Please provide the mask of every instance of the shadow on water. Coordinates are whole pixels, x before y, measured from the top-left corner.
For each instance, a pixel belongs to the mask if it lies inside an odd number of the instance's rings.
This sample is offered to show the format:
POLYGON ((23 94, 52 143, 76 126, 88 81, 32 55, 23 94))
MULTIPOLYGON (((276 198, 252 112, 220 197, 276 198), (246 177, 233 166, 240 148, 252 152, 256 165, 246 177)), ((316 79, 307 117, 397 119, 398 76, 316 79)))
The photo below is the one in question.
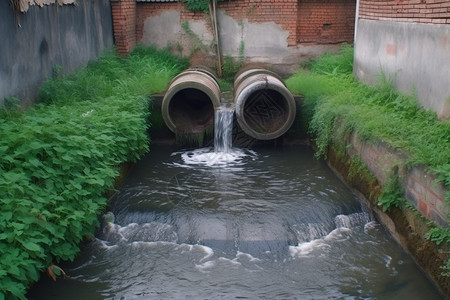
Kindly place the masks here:
POLYGON ((239 298, 260 299, 440 299, 439 295, 413 262, 353 194, 348 190, 322 161, 314 159, 311 149, 304 147, 276 148, 262 148, 255 151, 232 149, 227 155, 208 149, 183 151, 162 147, 153 147, 151 153, 137 163, 124 186, 111 199, 109 209, 94 240, 84 245, 82 253, 75 261, 63 266, 72 279, 55 282, 44 279, 29 294, 30 299, 227 299, 239 298))

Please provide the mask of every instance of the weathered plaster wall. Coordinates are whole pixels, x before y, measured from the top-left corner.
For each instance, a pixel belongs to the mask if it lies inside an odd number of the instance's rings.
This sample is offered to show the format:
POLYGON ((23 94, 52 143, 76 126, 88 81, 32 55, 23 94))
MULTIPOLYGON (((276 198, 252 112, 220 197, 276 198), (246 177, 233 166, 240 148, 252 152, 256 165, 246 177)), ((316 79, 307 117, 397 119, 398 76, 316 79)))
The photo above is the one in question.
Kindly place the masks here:
POLYGON ((248 19, 236 20, 229 16, 226 12, 221 10, 218 15, 218 21, 221 29, 219 34, 223 52, 226 55, 231 55, 235 57, 239 57, 239 51, 242 42, 244 53, 242 53, 253 61, 268 62, 276 63, 282 61, 285 56, 289 55, 288 40, 289 32, 285 30, 279 25, 273 21, 261 23, 250 23, 248 19))
MULTIPOLYGON (((223 56, 231 56, 238 59, 242 54, 246 62, 270 65, 274 71, 278 72, 282 75, 288 75, 298 68, 300 62, 308 60, 326 52, 337 52, 339 44, 297 44, 297 2, 291 1, 285 3, 268 0, 263 2, 239 1, 220 2, 218 11, 219 39, 223 56)), ((138 2, 136 8, 136 44, 154 45, 161 49, 166 48, 171 49, 173 53, 189 56, 193 55, 195 49, 201 49, 203 55, 195 55, 196 63, 201 63, 213 68, 215 67, 214 56, 215 58, 214 38, 208 14, 188 11, 183 3, 177 2, 160 2, 154 3, 138 2), (191 33, 187 32, 184 27, 187 25, 191 33)))
POLYGON ((55 66, 62 66, 63 73, 68 73, 96 58, 104 49, 113 46, 113 40, 111 10, 109 0, 77 0, 77 5, 64 5, 60 6, 55 4, 40 7, 36 5, 30 6, 27 12, 18 14, 21 27, 17 25, 14 12, 9 5, 8 1, 0 1, 0 35, 2 39, 0 46, 0 105, 2 105, 5 97, 18 97, 24 104, 33 102, 37 94, 38 88, 42 82, 51 75, 55 66))
POLYGON ((416 92, 420 102, 425 108, 435 110, 441 119, 450 119, 450 29, 449 25, 370 20, 360 19, 357 24, 357 32, 355 44, 354 73, 361 81, 371 84, 375 83, 379 74, 383 72, 392 79, 396 88, 408 93, 416 92))
POLYGON ((165 10, 160 14, 145 19, 143 25, 143 34, 140 43, 147 46, 156 46, 161 49, 164 48, 169 48, 185 56, 189 56, 196 49, 201 48, 206 52, 211 54, 213 49, 211 46, 213 41, 213 36, 210 27, 205 20, 186 20, 182 22, 182 14, 177 10, 165 10), (188 29, 183 29, 183 26, 188 29))
MULTIPOLYGON (((224 1, 219 3, 219 9, 226 12, 226 14, 238 22, 246 21, 251 24, 261 24, 274 23, 278 25, 282 30, 288 34, 285 43, 290 46, 294 46, 297 44, 298 0, 261 0, 257 1, 253 0, 239 0, 235 1, 224 1)), ((265 35, 274 38, 269 32, 259 31, 258 36, 262 37, 265 35)))
MULTIPOLYGON (((303 5, 309 7, 311 12, 315 12, 321 29, 326 24, 326 32, 315 38, 308 37, 308 43, 303 43, 301 39, 309 30, 315 32, 317 28, 305 28, 299 31, 298 22, 309 22, 306 15, 299 14, 299 0, 282 1, 274 0, 239 0, 218 2, 218 31, 223 55, 237 58, 243 56, 246 62, 267 65, 282 75, 288 75, 298 68, 300 63, 316 57, 326 52, 336 52, 341 42, 352 42, 354 22, 355 0, 334 0, 330 10, 329 0, 305 0, 303 5)), ((215 68, 215 41, 209 14, 189 11, 183 2, 152 2, 141 0, 135 3, 135 8, 130 4, 135 0, 111 0, 113 5, 114 32, 119 52, 126 55, 135 44, 154 45, 161 49, 166 48, 177 54, 194 58, 195 63, 201 63, 215 68), (129 29, 128 24, 135 24, 135 36, 129 29), (190 31, 186 31, 186 24, 190 31), (135 12, 135 18, 131 15, 135 12)))

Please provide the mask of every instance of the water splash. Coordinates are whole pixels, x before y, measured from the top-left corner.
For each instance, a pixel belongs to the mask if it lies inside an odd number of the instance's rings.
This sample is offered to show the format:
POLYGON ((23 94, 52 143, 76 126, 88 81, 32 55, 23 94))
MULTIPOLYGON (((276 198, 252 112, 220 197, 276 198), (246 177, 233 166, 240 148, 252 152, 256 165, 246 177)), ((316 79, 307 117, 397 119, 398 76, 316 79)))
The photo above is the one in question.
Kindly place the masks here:
POLYGON ((171 155, 179 155, 180 153, 185 166, 197 166, 201 165, 210 167, 217 166, 221 167, 225 166, 229 167, 233 166, 235 167, 240 165, 243 163, 243 159, 249 157, 253 160, 256 156, 256 153, 252 151, 232 147, 232 136, 234 112, 234 108, 222 106, 217 109, 215 115, 215 125, 214 148, 202 148, 184 152, 177 152, 171 155))
POLYGON ((178 152, 174 154, 181 154, 181 157, 186 167, 193 166, 209 166, 207 167, 217 166, 221 167, 225 166, 229 167, 234 166, 238 166, 242 165, 244 158, 249 158, 254 159, 256 153, 252 151, 245 151, 241 149, 237 149, 231 148, 226 152, 219 152, 214 149, 210 148, 202 148, 184 152, 178 152))

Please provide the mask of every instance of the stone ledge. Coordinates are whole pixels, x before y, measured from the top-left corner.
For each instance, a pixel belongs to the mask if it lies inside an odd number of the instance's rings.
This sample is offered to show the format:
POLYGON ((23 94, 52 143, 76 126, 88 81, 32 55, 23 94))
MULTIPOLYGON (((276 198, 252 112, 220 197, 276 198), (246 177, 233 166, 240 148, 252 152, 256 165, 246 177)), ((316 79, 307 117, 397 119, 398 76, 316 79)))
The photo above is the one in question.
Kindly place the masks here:
POLYGON ((436 176, 431 172, 427 166, 421 165, 410 168, 407 166, 409 158, 407 154, 399 149, 395 149, 382 140, 377 143, 370 143, 362 141, 354 132, 349 139, 349 143, 352 147, 347 148, 347 154, 351 156, 358 155, 371 172, 373 173, 381 185, 384 185, 390 175, 395 174, 399 176, 402 181, 402 185, 405 191, 404 196, 408 202, 414 206, 426 219, 436 222, 439 226, 446 227, 450 227, 450 222, 446 217, 450 212, 450 205, 445 202, 445 188, 443 184, 436 181, 436 176))

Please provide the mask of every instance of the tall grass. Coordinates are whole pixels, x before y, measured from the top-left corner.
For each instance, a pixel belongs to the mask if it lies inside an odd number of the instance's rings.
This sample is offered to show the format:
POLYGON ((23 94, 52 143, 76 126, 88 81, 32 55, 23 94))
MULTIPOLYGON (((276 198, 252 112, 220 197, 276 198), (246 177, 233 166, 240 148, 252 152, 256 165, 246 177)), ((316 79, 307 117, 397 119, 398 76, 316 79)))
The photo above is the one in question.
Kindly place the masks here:
POLYGON ((57 74, 42 85, 39 98, 40 102, 25 112, 14 108, 0 110, 0 207, 0 299, 9 298, 24 299, 28 285, 39 278, 39 273, 46 267, 61 260, 72 260, 79 250, 78 243, 86 236, 91 234, 97 224, 97 218, 106 206, 105 192, 113 187, 120 163, 136 160, 149 150, 149 140, 147 134, 149 109, 149 95, 164 90, 173 76, 186 67, 186 62, 151 48, 137 48, 126 58, 122 58, 113 51, 106 53, 97 61, 67 77, 61 78, 57 74))
POLYGON ((305 95, 305 109, 311 112, 310 116, 310 132, 317 142, 320 155, 326 155, 326 151, 331 141, 332 130, 337 120, 345 127, 356 132, 362 137, 368 139, 381 139, 388 142, 391 146, 401 148, 409 154, 411 164, 426 164, 446 181, 450 178, 450 173, 446 171, 450 163, 450 122, 439 121, 435 113, 424 109, 419 105, 416 96, 404 94, 395 90, 392 81, 383 74, 379 75, 379 83, 375 86, 367 86, 355 81, 352 75, 352 49, 347 47, 338 55, 332 56, 328 54, 314 62, 309 63, 311 70, 307 72, 298 72, 286 81, 288 88, 293 92, 305 95))

